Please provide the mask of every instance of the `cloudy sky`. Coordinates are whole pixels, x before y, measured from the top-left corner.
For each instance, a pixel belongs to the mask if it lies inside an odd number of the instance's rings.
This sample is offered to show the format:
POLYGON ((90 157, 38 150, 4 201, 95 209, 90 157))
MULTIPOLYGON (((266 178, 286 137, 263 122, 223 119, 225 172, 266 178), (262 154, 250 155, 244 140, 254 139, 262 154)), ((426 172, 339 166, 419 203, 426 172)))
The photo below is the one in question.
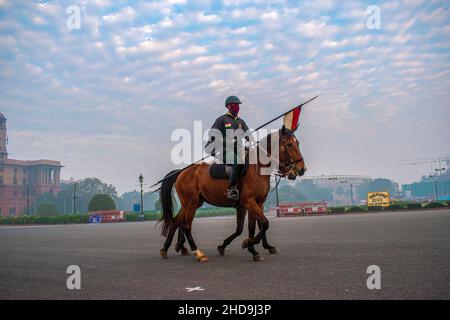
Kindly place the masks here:
POLYGON ((24 1, 0 0, 0 111, 8 117, 9 151, 11 158, 60 160, 65 167, 62 172, 62 179, 96 176, 116 186, 120 192, 137 188, 137 178, 141 171, 149 184, 174 167, 170 160, 170 152, 175 143, 170 140, 171 133, 178 128, 193 130, 194 120, 203 121, 206 130, 224 110, 223 100, 230 94, 238 95, 243 102, 241 115, 252 128, 317 94, 321 96, 303 110, 299 136, 309 175, 332 174, 359 174, 393 179, 401 183, 413 182, 430 171, 430 165, 399 166, 399 160, 436 157, 450 155, 450 11, 448 1, 302 1, 180 0, 158 1, 24 1), (371 4, 380 8, 380 28, 369 28, 374 11, 366 11, 371 4), (80 12, 79 30, 74 19, 78 8, 80 12))

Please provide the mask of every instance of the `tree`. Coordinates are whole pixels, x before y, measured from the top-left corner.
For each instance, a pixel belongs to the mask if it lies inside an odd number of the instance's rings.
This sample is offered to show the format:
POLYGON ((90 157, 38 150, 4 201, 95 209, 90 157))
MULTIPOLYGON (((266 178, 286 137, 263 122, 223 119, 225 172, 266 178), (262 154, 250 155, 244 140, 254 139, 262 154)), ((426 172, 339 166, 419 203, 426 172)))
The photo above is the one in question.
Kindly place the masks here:
POLYGON ((307 179, 300 182, 296 185, 296 190, 308 201, 333 201, 333 197, 334 198, 332 193, 329 189, 325 188, 321 188, 317 187, 311 179, 307 179))
POLYGON ((371 181, 370 181, 360 185, 357 190, 358 195, 359 199, 367 199, 367 193, 370 192, 381 192, 386 191, 390 193, 390 194, 394 194, 396 191, 395 183, 388 179, 378 178, 371 181))
MULTIPOLYGON (((174 196, 173 194, 172 196, 172 200, 173 210, 174 212, 178 211, 178 204, 175 197, 174 196)), ((161 199, 158 199, 155 203, 155 208, 156 210, 160 210, 162 209, 161 204, 161 199)))
POLYGON ((73 213, 72 212, 73 198, 73 184, 71 183, 61 183, 60 188, 60 192, 57 194, 56 199, 56 204, 60 213, 69 214, 73 213))
POLYGON ((37 196, 36 200, 36 206, 38 207, 42 204, 52 204, 56 205, 56 198, 54 194, 49 192, 45 192, 37 196))
POLYGON ((281 187, 279 187, 279 202, 296 202, 305 200, 305 198, 293 187, 289 185, 285 185, 281 187))
POLYGON ((343 187, 342 186, 338 186, 336 189, 336 195, 342 196, 342 194, 343 196, 345 192, 343 187))
MULTIPOLYGON (((77 183, 76 188, 76 212, 84 212, 88 211, 88 205, 90 201, 95 195, 100 194, 106 194, 110 196, 113 200, 117 200, 117 192, 114 186, 103 183, 100 179, 93 177, 95 178, 86 178, 77 183)), ((71 184, 72 188, 72 192, 71 193, 73 198, 73 184, 71 184)), ((72 200, 70 203, 72 204, 72 200)))
POLYGON ((114 186, 110 184, 103 183, 100 179, 93 177, 95 178, 86 178, 80 181, 78 185, 78 192, 82 194, 106 194, 112 197, 117 197, 117 192, 114 186))
POLYGON ((53 203, 43 203, 38 206, 38 215, 45 216, 51 216, 58 215, 58 211, 57 206, 53 203))
POLYGON ((113 200, 109 195, 105 194, 96 194, 90 201, 88 207, 88 211, 109 210, 115 210, 116 206, 113 200))
MULTIPOLYGON (((126 192, 120 196, 117 200, 117 206, 120 210, 124 210, 128 211, 133 209, 133 205, 139 203, 140 205, 140 192, 136 190, 132 191, 126 192)), ((155 202, 158 198, 158 194, 150 192, 144 192, 143 194, 144 210, 151 210, 155 209, 155 202)))

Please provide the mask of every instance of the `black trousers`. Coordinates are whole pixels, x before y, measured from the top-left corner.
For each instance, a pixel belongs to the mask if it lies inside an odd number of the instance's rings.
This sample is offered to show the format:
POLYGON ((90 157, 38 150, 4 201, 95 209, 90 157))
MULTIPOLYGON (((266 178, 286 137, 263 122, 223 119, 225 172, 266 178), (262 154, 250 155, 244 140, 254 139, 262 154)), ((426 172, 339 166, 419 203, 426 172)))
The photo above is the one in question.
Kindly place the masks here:
POLYGON ((229 186, 232 187, 237 186, 238 180, 241 173, 244 168, 245 165, 243 164, 233 164, 232 167, 232 171, 229 178, 229 186))

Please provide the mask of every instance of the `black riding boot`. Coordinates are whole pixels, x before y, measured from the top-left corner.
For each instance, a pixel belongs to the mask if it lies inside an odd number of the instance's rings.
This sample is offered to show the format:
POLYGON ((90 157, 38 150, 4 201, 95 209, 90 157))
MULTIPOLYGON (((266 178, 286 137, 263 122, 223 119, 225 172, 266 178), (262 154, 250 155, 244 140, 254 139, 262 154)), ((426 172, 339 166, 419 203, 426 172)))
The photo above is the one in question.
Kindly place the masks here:
POLYGON ((227 198, 231 200, 238 200, 239 198, 239 190, 237 189, 237 185, 239 173, 239 166, 235 164, 235 165, 232 166, 232 171, 229 178, 229 187, 227 191, 227 198))

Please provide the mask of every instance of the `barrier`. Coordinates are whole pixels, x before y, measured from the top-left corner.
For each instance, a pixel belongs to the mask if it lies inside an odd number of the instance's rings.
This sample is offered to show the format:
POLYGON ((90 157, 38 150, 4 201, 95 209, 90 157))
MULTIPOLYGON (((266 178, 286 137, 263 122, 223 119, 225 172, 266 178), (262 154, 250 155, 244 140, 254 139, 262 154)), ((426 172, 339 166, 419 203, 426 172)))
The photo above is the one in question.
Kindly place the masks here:
POLYGON ((278 217, 291 216, 300 216, 320 214, 327 214, 327 205, 326 201, 317 201, 315 202, 294 202, 280 203, 279 208, 279 214, 277 214, 278 217))
POLYGON ((124 211, 114 210, 104 210, 100 211, 95 211, 91 213, 89 213, 89 223, 98 223, 117 222, 123 222, 127 220, 124 217, 124 211))

